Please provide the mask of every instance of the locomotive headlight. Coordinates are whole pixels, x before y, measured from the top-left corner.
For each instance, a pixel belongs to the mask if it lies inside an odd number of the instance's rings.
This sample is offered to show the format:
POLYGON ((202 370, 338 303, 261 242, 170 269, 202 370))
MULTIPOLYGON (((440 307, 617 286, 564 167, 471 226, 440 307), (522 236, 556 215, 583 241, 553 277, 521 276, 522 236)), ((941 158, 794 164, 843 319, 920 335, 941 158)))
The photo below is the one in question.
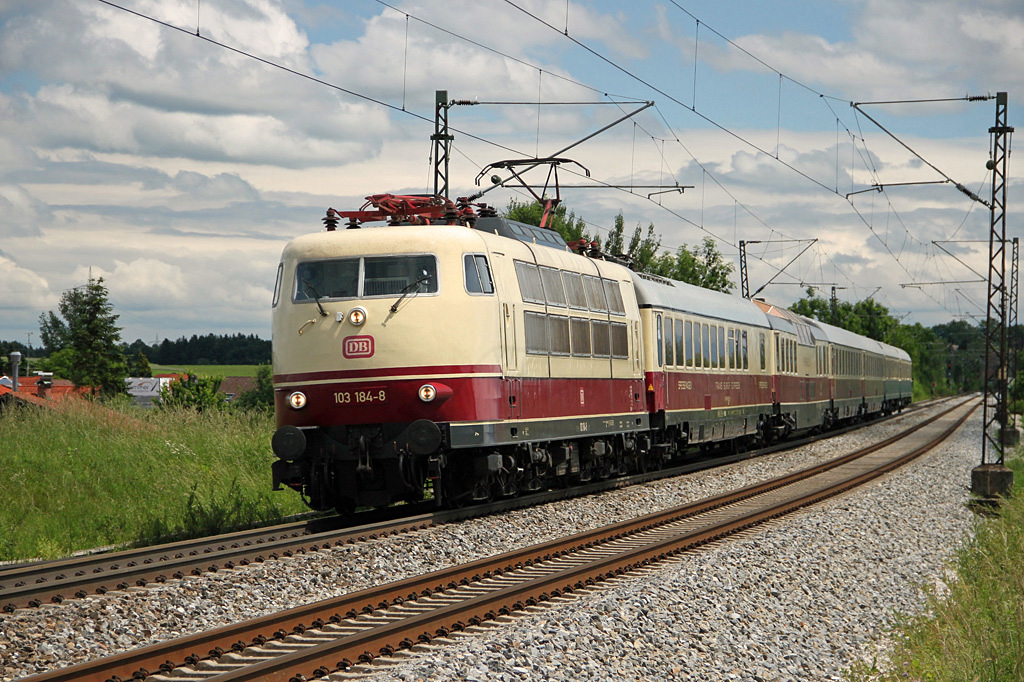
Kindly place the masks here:
POLYGON ((428 403, 433 401, 437 396, 437 391, 433 385, 425 384, 419 388, 418 395, 421 401, 428 403))
POLYGON ((366 320, 367 314, 366 310, 361 307, 356 307, 349 312, 348 317, 351 324, 355 326, 360 326, 364 324, 366 320))
POLYGON ((287 398, 288 405, 294 409, 298 410, 304 408, 307 402, 306 395, 299 391, 297 391, 290 394, 287 398))

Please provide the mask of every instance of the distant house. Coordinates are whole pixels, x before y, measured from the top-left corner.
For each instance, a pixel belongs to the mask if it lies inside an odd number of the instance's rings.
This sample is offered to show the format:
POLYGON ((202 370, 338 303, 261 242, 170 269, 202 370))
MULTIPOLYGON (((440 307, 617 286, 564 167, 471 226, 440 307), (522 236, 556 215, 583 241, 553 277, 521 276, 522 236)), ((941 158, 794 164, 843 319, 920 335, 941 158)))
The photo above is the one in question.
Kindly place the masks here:
POLYGON ((75 387, 71 381, 60 379, 53 379, 50 373, 19 377, 18 393, 12 391, 13 380, 5 376, 0 379, 0 396, 12 395, 18 399, 36 404, 47 401, 59 401, 74 396, 84 395, 90 392, 90 387, 75 387))
POLYGON ((233 376, 224 378, 219 388, 219 392, 225 394, 227 402, 231 402, 238 396, 245 392, 256 389, 256 382, 254 377, 233 376))

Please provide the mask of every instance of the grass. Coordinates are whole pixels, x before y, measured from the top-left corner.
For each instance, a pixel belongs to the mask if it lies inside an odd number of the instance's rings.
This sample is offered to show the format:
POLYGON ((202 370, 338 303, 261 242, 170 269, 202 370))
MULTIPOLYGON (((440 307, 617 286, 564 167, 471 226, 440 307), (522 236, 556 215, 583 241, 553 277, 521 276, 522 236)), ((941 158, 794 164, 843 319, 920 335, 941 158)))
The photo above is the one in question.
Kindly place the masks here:
POLYGON ((189 373, 199 375, 224 377, 233 376, 255 377, 259 365, 150 365, 153 374, 189 373))
POLYGON ((61 557, 78 550, 101 546, 130 544, 206 534, 255 522, 269 522, 306 509, 292 491, 271 492, 270 466, 274 457, 269 446, 274 418, 265 412, 247 414, 224 411, 146 410, 126 404, 100 405, 84 401, 71 401, 60 409, 14 408, 0 412, 0 472, 0 560, 61 557))
POLYGON ((957 579, 950 581, 948 595, 929 592, 927 609, 921 616, 901 618, 894 633, 895 649, 883 672, 875 665, 854 666, 848 678, 854 682, 893 682, 906 680, 928 682, 1000 682, 1024 679, 1024 493, 1024 460, 1017 458, 1005 461, 1013 469, 1017 494, 1003 503, 998 515, 980 519, 973 539, 959 551, 952 567, 957 579))

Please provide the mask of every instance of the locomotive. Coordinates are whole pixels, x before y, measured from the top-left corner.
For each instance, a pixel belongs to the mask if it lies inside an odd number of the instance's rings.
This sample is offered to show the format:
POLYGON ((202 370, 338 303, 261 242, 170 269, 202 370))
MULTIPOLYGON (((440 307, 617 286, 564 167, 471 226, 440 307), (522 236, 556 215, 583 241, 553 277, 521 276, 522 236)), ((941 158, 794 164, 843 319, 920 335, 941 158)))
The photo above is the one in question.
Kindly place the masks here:
POLYGON ((452 506, 657 468, 687 452, 720 443, 766 443, 793 433, 902 409, 911 399, 911 362, 905 351, 757 300, 753 301, 634 271, 585 244, 568 245, 555 231, 506 219, 487 206, 433 196, 374 195, 360 211, 328 211, 324 231, 297 237, 284 247, 273 294, 273 372, 277 429, 272 437, 274 488, 291 487, 314 509, 342 511, 422 500, 429 490, 439 505, 452 506))

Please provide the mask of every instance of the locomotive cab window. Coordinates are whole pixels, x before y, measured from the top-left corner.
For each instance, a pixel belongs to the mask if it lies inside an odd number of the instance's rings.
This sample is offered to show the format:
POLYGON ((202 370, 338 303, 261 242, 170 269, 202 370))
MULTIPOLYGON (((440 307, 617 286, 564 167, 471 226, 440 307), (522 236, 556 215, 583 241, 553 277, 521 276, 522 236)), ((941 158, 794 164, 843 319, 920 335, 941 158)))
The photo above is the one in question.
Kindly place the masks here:
POLYGON ((466 290, 471 294, 494 294, 494 287, 486 256, 481 254, 464 254, 464 274, 466 290))
POLYGON ((297 268, 294 295, 294 301, 301 302, 330 299, 400 295, 413 290, 417 293, 436 293, 438 289, 436 258, 432 255, 391 256, 339 259, 299 263, 297 268))

